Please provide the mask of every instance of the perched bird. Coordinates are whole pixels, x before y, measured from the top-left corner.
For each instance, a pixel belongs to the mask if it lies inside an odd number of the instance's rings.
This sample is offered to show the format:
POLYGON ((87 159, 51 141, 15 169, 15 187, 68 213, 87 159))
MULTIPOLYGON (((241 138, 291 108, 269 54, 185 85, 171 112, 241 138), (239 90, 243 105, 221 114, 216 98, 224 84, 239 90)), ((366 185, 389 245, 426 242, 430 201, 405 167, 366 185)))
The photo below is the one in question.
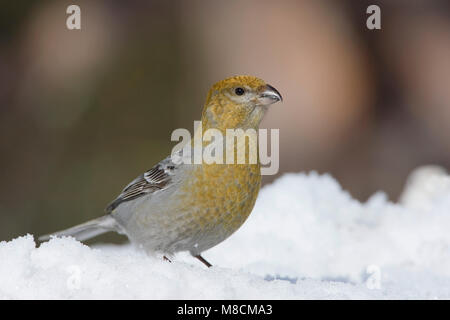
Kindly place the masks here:
MULTIPOLYGON (((226 239, 243 224, 253 209, 260 188, 261 178, 259 156, 256 163, 234 164, 201 163, 197 164, 180 163, 169 156, 126 186, 121 193, 106 209, 106 215, 71 228, 41 237, 42 241, 47 240, 52 236, 72 236, 81 242, 106 232, 113 231, 126 235, 131 242, 143 248, 148 252, 162 252, 165 258, 181 251, 188 251, 207 266, 212 266, 200 254, 226 239)), ((201 130, 216 129, 225 135, 228 129, 257 129, 269 105, 282 100, 280 93, 262 80, 252 76, 235 76, 214 84, 208 93, 202 114, 202 123, 201 130)), ((245 147, 235 144, 234 149, 245 147)))

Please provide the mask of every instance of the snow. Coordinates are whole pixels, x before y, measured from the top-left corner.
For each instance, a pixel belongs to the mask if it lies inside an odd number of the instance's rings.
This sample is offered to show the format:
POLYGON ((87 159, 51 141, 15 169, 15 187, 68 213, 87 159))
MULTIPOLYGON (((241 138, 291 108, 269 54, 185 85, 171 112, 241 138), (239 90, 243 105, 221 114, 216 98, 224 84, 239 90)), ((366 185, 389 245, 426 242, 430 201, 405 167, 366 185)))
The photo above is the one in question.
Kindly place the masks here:
POLYGON ((262 189, 253 212, 243 227, 227 240, 202 255, 215 265, 210 270, 184 252, 176 256, 171 263, 164 261, 159 255, 149 256, 130 245, 101 245, 89 247, 71 238, 55 238, 37 247, 31 234, 6 242, 0 242, 0 299, 405 299, 450 299, 450 187, 449 178, 444 171, 423 169, 412 174, 399 204, 390 202, 382 192, 376 193, 365 204, 353 199, 331 176, 309 173, 287 174, 262 189))

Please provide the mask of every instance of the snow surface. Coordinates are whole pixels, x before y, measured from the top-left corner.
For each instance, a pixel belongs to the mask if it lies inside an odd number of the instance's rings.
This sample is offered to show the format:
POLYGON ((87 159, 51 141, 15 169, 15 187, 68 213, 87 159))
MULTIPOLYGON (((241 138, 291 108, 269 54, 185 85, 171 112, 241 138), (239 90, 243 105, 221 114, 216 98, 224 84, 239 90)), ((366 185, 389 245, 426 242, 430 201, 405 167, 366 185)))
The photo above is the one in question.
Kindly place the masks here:
POLYGON ((450 186, 448 175, 434 171, 432 177, 427 180, 427 175, 420 174, 420 183, 409 181, 400 205, 389 202, 383 193, 376 193, 365 204, 355 200, 329 175, 307 174, 287 174, 262 189, 253 212, 243 227, 227 240, 202 255, 216 266, 208 269, 184 252, 176 256, 171 264, 162 260, 160 256, 149 256, 130 245, 102 245, 90 248, 71 238, 53 239, 37 247, 31 235, 20 237, 8 242, 0 242, 0 298, 7 299, 234 299, 435 299, 450 299, 450 186), (417 191, 427 189, 416 197, 417 191))

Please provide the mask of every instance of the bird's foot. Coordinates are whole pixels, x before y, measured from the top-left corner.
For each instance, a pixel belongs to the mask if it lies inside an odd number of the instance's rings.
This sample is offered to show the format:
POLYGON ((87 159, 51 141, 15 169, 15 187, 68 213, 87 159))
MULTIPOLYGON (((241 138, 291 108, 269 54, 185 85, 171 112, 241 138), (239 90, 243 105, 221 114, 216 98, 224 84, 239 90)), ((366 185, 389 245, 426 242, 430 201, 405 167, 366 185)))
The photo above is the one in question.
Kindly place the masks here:
POLYGON ((211 264, 205 259, 200 255, 195 255, 194 257, 201 261, 204 264, 209 268, 212 267, 212 264, 211 264))

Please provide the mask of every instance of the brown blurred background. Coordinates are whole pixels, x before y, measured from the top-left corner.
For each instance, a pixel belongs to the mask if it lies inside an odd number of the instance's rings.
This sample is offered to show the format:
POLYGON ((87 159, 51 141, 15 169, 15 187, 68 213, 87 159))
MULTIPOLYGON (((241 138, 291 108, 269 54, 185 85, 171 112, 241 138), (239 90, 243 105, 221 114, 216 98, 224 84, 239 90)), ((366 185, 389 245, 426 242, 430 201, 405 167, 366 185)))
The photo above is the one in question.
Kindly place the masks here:
MULTIPOLYGON (((216 81, 235 74, 251 74, 263 78, 283 94, 285 102, 272 107, 263 123, 265 128, 280 128, 280 172, 313 170, 331 173, 356 198, 364 200, 377 190, 386 190, 391 200, 396 200, 410 171, 419 165, 433 163, 450 168, 450 2, 446 1, 205 1, 196 0, 176 1, 43 1, 18 0, 1 3, 0 9, 0 240, 7 240, 26 233, 40 234, 65 228, 102 214, 104 208, 129 181, 169 154, 174 144, 170 142, 170 134, 177 127, 192 129, 194 120, 198 120, 207 89, 216 81), (381 8, 381 30, 371 31, 366 28, 366 7, 377 3, 381 8), (71 3, 81 6, 81 30, 68 30, 66 9, 71 3)), ((267 184, 277 176, 264 178, 267 184)), ((109 236, 102 240, 119 240, 109 236)))

